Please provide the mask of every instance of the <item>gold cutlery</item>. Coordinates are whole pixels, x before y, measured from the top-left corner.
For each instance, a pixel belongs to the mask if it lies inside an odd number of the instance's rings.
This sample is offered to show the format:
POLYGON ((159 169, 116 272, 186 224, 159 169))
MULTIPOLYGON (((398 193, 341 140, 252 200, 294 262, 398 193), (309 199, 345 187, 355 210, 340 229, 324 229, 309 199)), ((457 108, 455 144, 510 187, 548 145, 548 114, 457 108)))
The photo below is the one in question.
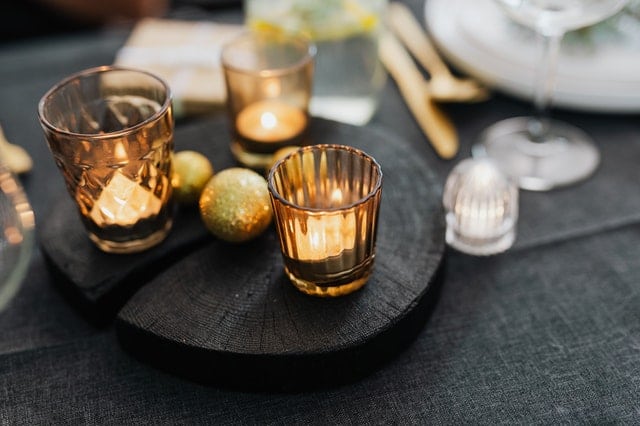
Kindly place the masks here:
POLYGON ((381 36, 379 49, 380 59, 398 86, 401 93, 413 115, 438 155, 445 159, 450 159, 455 156, 459 148, 458 136, 454 125, 428 94, 416 89, 424 86, 425 80, 409 54, 395 37, 391 33, 387 32, 381 36))
POLYGON ((18 145, 8 142, 0 126, 0 160, 14 173, 18 174, 27 172, 32 169, 33 162, 30 156, 25 149, 18 145))
POLYGON ((407 6, 397 2, 391 2, 388 7, 388 24, 397 37, 402 41, 417 60, 429 72, 430 80, 423 86, 431 99, 440 102, 476 102, 486 100, 489 96, 489 90, 481 85, 476 80, 465 78, 459 78, 453 75, 436 50, 423 29, 407 6))

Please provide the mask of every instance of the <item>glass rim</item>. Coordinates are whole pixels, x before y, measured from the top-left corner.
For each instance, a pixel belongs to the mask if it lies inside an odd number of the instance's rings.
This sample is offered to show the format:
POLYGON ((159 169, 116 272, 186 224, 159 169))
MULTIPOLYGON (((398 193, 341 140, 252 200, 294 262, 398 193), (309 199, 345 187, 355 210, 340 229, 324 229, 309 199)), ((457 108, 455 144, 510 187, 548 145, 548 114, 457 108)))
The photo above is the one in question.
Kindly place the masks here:
POLYGON ((317 53, 317 48, 314 42, 309 38, 300 34, 296 35, 283 33, 261 32, 246 30, 224 44, 220 51, 220 63, 222 67, 241 74, 252 75, 265 78, 282 76, 297 71, 301 69, 314 59, 317 53), (300 59, 289 66, 266 68, 249 68, 236 66, 225 59, 225 52, 230 48, 232 44, 245 39, 255 39, 261 36, 274 36, 306 46, 304 53, 300 59))
POLYGON ((382 189, 383 174, 381 166, 374 157, 359 149, 348 145, 332 144, 318 144, 301 147, 290 153, 275 163, 269 172, 267 181, 270 194, 281 203, 289 207, 312 214, 329 213, 333 213, 340 212, 352 209, 366 203, 378 193, 382 189), (300 155, 307 151, 313 151, 320 149, 332 149, 338 151, 347 151, 368 161, 377 171, 377 178, 374 186, 366 195, 351 203, 339 207, 327 208, 307 207, 296 204, 284 198, 276 189, 274 185, 275 174, 277 169, 296 155, 300 155))
POLYGON ((56 83, 49 89, 45 93, 41 98, 38 104, 38 117, 41 124, 49 130, 62 135, 74 137, 81 137, 90 140, 100 140, 120 137, 145 126, 157 120, 165 114, 171 105, 172 101, 172 93, 169 85, 164 79, 153 73, 140 69, 110 65, 89 68, 69 75, 56 83), (84 133, 74 132, 62 129, 52 124, 45 115, 44 111, 45 105, 55 92, 79 78, 102 74, 113 71, 143 74, 159 82, 164 89, 166 95, 164 101, 159 110, 144 120, 132 126, 112 132, 100 133, 84 133))

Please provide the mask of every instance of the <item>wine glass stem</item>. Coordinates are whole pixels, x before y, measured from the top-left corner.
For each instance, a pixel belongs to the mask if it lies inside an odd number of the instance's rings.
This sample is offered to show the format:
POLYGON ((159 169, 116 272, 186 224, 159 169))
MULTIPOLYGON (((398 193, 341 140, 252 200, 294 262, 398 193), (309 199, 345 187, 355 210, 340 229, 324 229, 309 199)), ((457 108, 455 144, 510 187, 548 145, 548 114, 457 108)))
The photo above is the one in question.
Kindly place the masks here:
POLYGON ((531 136, 531 140, 538 142, 543 142, 548 134, 550 124, 549 113, 555 83, 555 79, 561 41, 563 36, 563 32, 547 32, 539 28, 537 33, 540 55, 537 65, 534 84, 534 101, 535 113, 529 125, 529 131, 531 136))

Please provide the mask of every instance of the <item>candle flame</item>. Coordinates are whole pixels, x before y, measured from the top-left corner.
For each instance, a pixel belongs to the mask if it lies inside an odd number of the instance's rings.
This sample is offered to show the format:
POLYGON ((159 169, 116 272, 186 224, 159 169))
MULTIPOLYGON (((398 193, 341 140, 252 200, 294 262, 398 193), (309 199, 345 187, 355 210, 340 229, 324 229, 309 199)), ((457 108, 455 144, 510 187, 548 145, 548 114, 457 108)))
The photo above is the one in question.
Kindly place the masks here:
POLYGON ((273 113, 269 112, 265 112, 261 115, 260 120, 261 124, 264 128, 268 129, 272 129, 276 127, 278 123, 278 121, 276 117, 273 113))
POLYGON ((342 192, 340 188, 335 188, 331 193, 331 199, 332 205, 341 205, 343 200, 343 196, 342 192))
POLYGON ((122 142, 117 142, 117 143, 114 148, 114 156, 116 161, 120 163, 121 162, 127 162, 128 160, 128 154, 126 149, 122 142))

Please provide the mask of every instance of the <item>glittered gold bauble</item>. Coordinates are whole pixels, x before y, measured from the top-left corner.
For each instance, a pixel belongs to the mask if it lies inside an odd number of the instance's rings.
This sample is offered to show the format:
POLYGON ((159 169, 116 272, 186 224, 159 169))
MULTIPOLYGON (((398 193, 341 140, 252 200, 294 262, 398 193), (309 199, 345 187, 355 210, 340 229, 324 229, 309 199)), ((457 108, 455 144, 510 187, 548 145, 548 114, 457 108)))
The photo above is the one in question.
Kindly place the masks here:
POLYGON ((286 146, 279 149, 273 154, 271 161, 266 170, 267 174, 268 174, 270 170, 277 162, 291 153, 298 150, 301 147, 292 145, 290 146, 286 146))
POLYGON ((266 180, 259 174, 249 169, 243 168, 230 168, 217 173, 206 185, 202 192, 199 202, 200 213, 203 221, 208 230, 220 239, 231 242, 243 242, 259 236, 268 226, 272 219, 272 208, 266 180))
POLYGON ((173 189, 173 195, 175 200, 182 204, 197 204, 204 187, 214 174, 214 170, 208 158, 202 154, 195 151, 186 150, 177 152, 173 155, 172 166, 173 168, 171 181, 173 189))

